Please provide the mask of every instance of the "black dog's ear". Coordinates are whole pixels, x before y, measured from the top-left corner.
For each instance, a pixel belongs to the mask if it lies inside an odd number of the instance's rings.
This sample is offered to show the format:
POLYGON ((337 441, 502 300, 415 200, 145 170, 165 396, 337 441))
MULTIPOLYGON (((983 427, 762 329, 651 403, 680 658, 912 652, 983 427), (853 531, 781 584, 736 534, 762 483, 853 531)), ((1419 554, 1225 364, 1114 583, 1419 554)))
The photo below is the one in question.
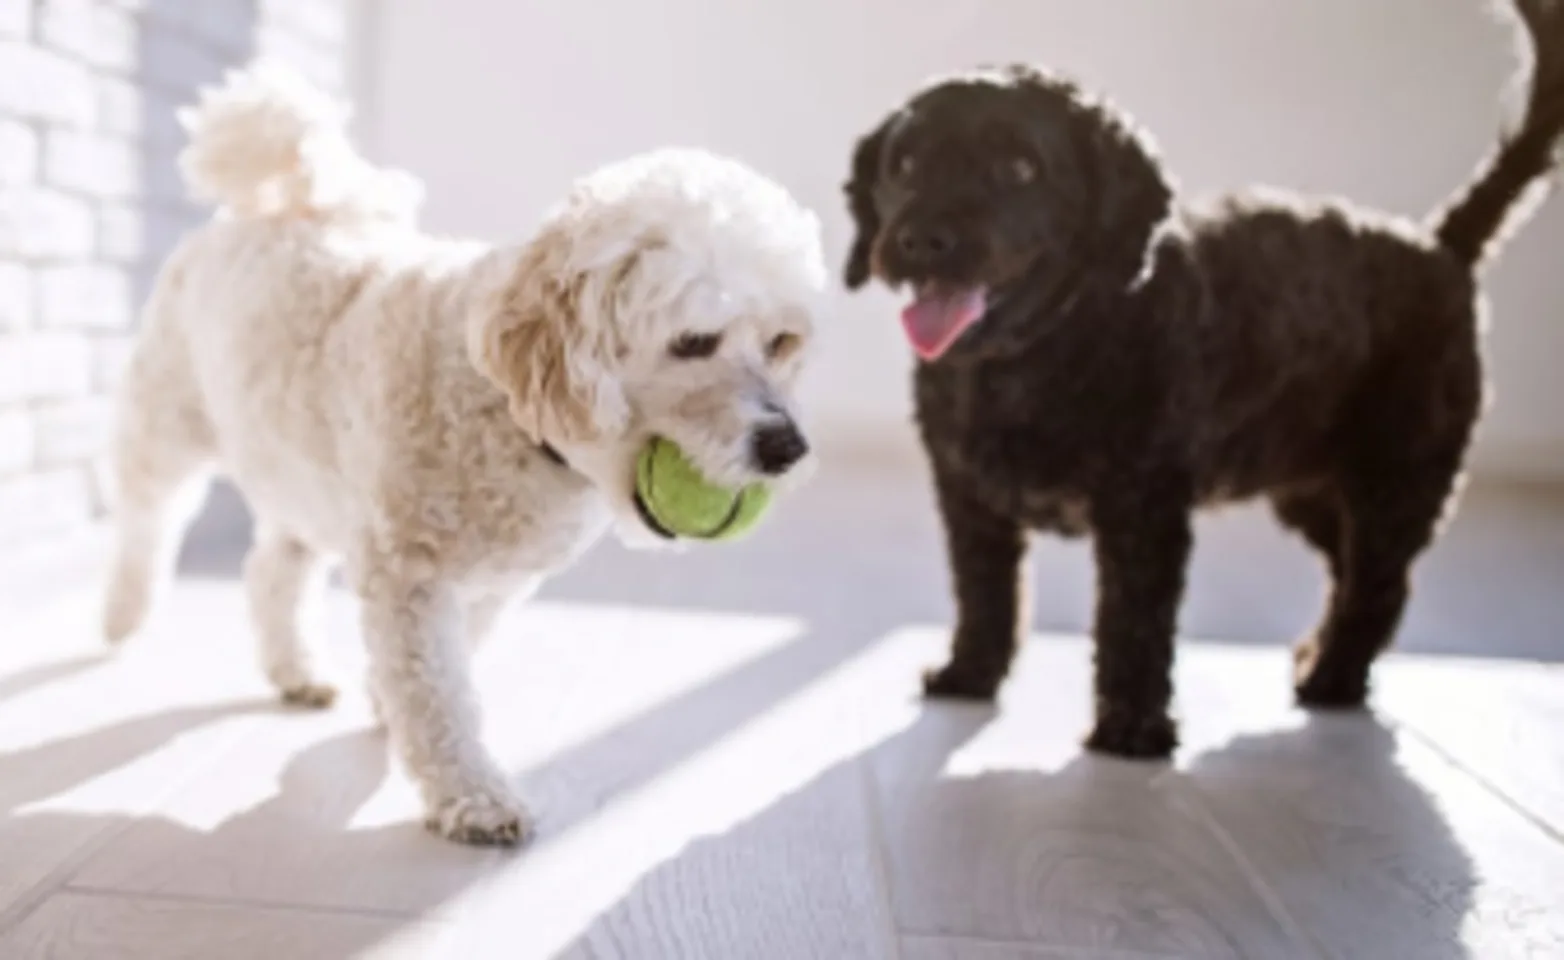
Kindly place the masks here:
POLYGON ((851 174, 844 188, 850 214, 854 222, 855 232, 847 257, 844 272, 844 281, 849 290, 859 289, 870 278, 872 249, 882 225, 874 202, 873 191, 880 169, 882 148, 891 122, 887 119, 871 132, 856 141, 851 160, 851 174))
POLYGON ((1151 254, 1151 246, 1172 208, 1173 191, 1149 136, 1122 117, 1110 117, 1103 124, 1098 143, 1098 159, 1104 174, 1100 181, 1102 191, 1099 224, 1106 232, 1099 254, 1115 273, 1132 277, 1140 274, 1151 254))

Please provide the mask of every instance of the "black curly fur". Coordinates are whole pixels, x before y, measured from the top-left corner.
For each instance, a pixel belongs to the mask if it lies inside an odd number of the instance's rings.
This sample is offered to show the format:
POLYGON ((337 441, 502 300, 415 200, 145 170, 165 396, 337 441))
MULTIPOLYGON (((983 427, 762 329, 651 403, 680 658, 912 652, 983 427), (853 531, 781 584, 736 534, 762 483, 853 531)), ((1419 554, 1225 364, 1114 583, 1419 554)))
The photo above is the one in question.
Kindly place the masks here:
POLYGON ((858 232, 845 262, 845 284, 985 286, 990 308, 941 358, 918 364, 914 388, 919 429, 935 478, 958 612, 950 661, 925 677, 929 695, 991 699, 1006 674, 1026 622, 1022 567, 1028 530, 1092 536, 1099 580, 1095 619, 1097 720, 1087 746, 1123 756, 1165 757, 1178 741, 1169 712, 1173 644, 1196 508, 1265 496, 1279 520, 1323 554, 1334 584, 1322 622, 1297 648, 1296 697, 1306 705, 1350 707, 1364 702, 1372 663, 1393 637, 1408 597, 1410 567, 1435 536, 1457 486, 1470 436, 1484 403, 1475 269, 1525 192, 1551 171, 1564 122, 1564 17, 1560 0, 1517 0, 1536 53, 1526 117, 1472 184, 1429 229, 1334 202, 1250 192, 1201 205, 1177 204, 1148 142, 1122 115, 1063 79, 1025 66, 985 69, 933 81, 856 144, 845 192, 858 232), (908 229, 943 229, 955 242, 940 257, 911 262, 891 238, 908 229), (1002 171, 1018 157, 1028 159, 1038 176, 1007 181, 1002 171))

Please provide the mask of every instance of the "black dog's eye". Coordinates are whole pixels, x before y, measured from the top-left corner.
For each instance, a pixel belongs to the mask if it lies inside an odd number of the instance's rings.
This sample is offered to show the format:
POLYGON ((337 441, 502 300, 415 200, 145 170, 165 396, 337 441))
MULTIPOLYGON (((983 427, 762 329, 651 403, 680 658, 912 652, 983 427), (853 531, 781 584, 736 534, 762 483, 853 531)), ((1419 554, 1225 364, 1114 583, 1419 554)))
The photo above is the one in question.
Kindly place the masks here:
POLYGON ((683 360, 704 359, 713 356, 719 347, 722 339, 720 334, 687 332, 676 337, 669 345, 668 352, 673 358, 683 360))
POLYGON ((801 340, 797 334, 789 332, 784 332, 778 334, 768 342, 766 352, 769 359, 774 360, 780 360, 792 354, 799 347, 801 340))
POLYGON ((1014 157, 1007 162, 1003 172, 1008 179, 1015 183, 1023 185, 1031 183, 1037 177, 1037 169, 1035 164, 1030 160, 1024 157, 1014 157))
POLYGON ((895 179, 900 180, 907 178, 915 170, 916 164, 914 156, 909 153, 902 153, 895 161, 892 168, 892 172, 895 179))

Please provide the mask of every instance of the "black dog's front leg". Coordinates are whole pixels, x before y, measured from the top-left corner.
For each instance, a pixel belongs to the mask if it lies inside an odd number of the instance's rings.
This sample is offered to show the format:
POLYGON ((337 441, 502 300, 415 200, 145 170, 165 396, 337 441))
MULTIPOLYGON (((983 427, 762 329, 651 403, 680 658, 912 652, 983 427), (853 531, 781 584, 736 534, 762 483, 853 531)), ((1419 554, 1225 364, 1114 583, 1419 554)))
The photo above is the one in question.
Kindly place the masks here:
POLYGON ((1098 595, 1094 629, 1096 722, 1085 744, 1092 751, 1130 758, 1165 758, 1177 747, 1177 730, 1168 712, 1171 697, 1174 638, 1192 540, 1188 509, 1151 498, 1126 509, 1112 504, 1099 511, 1094 504, 1095 554, 1098 571, 1098 595))
POLYGON ((943 666, 924 675, 924 689, 927 696, 991 701, 1009 669, 1026 626, 1024 572, 1026 533, 1016 521, 991 510, 949 477, 941 477, 936 470, 936 484, 957 608, 957 621, 950 660, 943 666))

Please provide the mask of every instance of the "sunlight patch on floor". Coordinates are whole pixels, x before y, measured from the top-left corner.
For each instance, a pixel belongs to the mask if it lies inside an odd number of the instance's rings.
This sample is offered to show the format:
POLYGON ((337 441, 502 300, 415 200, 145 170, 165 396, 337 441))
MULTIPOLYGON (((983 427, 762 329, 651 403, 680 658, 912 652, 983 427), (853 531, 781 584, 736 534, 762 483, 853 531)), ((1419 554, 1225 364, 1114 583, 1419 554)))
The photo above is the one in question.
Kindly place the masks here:
POLYGON ((841 776, 843 787, 854 794, 861 788, 858 771, 849 764, 910 725, 918 710, 911 683, 899 691, 886 689, 886 681, 913 663, 905 637, 898 631, 881 638, 734 730, 714 731, 712 743, 647 781, 614 797, 556 835, 542 837, 522 861, 468 893, 458 907, 464 916, 497 917, 516 910, 528 912, 528 941, 541 957, 566 946, 645 876, 674 859, 700 838, 719 835, 784 804, 822 776, 841 776))

